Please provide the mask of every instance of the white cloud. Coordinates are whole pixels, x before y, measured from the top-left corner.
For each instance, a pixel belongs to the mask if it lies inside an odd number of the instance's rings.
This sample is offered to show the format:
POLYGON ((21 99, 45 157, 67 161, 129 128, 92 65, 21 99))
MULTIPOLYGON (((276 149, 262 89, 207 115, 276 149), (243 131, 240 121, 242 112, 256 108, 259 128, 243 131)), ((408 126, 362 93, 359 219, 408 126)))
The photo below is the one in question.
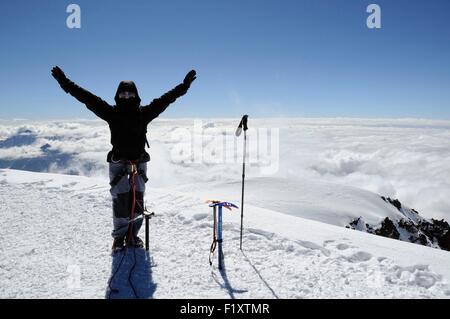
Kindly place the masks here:
MULTIPOLYGON (((406 119, 397 120, 335 119, 250 119, 250 128, 280 128, 280 164, 277 176, 292 179, 313 178, 357 187, 400 199, 405 205, 418 209, 425 217, 450 217, 450 142, 450 122, 406 119)), ((106 153, 110 150, 108 126, 102 121, 48 121, 34 122, 22 121, 6 122, 0 121, 0 141, 16 135, 18 131, 30 130, 37 138, 32 144, 9 148, 0 148, 0 160, 43 156, 41 147, 47 143, 56 154, 73 154, 65 164, 70 166, 51 165, 50 169, 59 172, 107 176, 106 153)), ((240 179, 241 163, 201 164, 172 161, 170 155, 177 143, 171 139, 171 132, 176 128, 193 128, 194 120, 179 120, 157 120, 149 126, 148 138, 152 147, 149 151, 153 159, 149 164, 149 176, 153 186, 159 186, 217 180, 232 181, 240 179)), ((237 120, 215 120, 214 129, 206 130, 206 134, 222 134, 224 128, 236 128, 237 120)), ((249 165, 247 174, 248 178, 259 176, 260 170, 249 165)), ((206 136, 203 141, 205 147, 216 140, 211 136, 206 136)), ((241 139, 237 145, 240 152, 241 139)), ((250 148, 250 152, 256 152, 255 148, 250 148)))

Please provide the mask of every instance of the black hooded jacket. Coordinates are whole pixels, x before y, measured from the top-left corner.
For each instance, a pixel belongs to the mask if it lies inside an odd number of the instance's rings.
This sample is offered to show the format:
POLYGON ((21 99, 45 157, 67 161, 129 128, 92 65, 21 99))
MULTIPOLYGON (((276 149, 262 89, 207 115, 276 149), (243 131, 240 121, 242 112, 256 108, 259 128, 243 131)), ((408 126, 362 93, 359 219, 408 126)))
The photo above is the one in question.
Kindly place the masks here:
POLYGON ((147 126, 151 121, 157 117, 172 103, 179 97, 185 94, 189 88, 186 84, 182 83, 160 97, 154 100, 149 105, 141 106, 141 101, 135 84, 131 81, 123 81, 120 83, 115 96, 116 105, 114 107, 110 105, 105 101, 86 90, 80 87, 68 79, 66 79, 59 84, 65 91, 87 106, 87 108, 109 124, 111 135, 111 143, 113 147, 107 158, 108 162, 115 160, 130 160, 149 161, 149 155, 145 150, 147 126), (126 91, 135 93, 136 97, 131 99, 120 99, 119 94, 126 91))

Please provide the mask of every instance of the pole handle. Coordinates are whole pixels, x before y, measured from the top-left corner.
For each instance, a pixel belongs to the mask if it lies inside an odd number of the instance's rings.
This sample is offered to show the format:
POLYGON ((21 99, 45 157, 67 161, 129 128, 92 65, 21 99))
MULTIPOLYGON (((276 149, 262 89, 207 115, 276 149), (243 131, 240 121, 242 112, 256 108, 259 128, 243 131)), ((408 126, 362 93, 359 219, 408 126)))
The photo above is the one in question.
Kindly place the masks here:
POLYGON ((242 124, 244 132, 248 130, 247 121, 248 123, 248 115, 244 115, 242 119, 242 124))
POLYGON ((244 115, 241 120, 239 125, 235 133, 235 134, 238 138, 241 134, 243 129, 245 133, 248 129, 247 123, 248 121, 248 115, 244 115))

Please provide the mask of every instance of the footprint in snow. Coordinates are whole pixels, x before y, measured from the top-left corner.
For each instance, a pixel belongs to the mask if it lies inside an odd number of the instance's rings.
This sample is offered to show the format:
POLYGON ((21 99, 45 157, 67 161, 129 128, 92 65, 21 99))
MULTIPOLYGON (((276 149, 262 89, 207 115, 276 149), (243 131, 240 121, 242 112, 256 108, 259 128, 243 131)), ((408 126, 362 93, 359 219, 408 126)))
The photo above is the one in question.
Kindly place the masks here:
POLYGON ((70 182, 72 183, 64 184, 61 186, 64 188, 69 188, 74 186, 78 184, 77 182, 70 182))
POLYGON ((208 214, 204 213, 200 213, 193 215, 193 219, 197 221, 202 220, 208 217, 208 214))
POLYGON ((416 285, 428 289, 435 285, 438 282, 442 281, 442 275, 437 274, 430 270, 429 265, 419 264, 414 266, 404 267, 398 266, 394 267, 397 278, 407 281, 409 285, 416 285))
MULTIPOLYGON (((246 239, 254 241, 254 240, 258 240, 259 238, 259 237, 253 234, 250 234, 246 236, 246 239)), ((237 236, 236 239, 239 239, 237 236)))
POLYGON ((248 232, 253 234, 256 235, 262 236, 269 240, 270 240, 274 237, 274 233, 269 232, 258 229, 248 228, 248 232))
POLYGON ((349 261, 355 263, 360 262, 364 262, 370 260, 372 257, 373 256, 369 253, 362 251, 360 251, 346 258, 349 261))
POLYGON ((312 242, 297 240, 296 243, 301 246, 308 249, 313 250, 318 250, 322 252, 326 257, 330 256, 330 251, 327 249, 319 245, 312 242))
POLYGON ((323 243, 324 246, 328 246, 327 245, 335 242, 335 240, 325 240, 323 243))
POLYGON ((338 244, 336 247, 337 249, 343 251, 341 250, 345 250, 349 248, 350 248, 350 246, 346 244, 340 243, 342 244, 338 244))

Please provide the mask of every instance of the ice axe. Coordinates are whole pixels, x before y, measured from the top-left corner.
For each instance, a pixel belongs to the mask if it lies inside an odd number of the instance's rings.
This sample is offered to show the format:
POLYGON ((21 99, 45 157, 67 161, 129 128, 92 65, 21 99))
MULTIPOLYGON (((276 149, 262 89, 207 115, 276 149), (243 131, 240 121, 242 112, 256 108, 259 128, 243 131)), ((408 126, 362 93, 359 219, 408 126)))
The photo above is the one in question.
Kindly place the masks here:
POLYGON ((248 129, 247 123, 248 119, 248 115, 244 115, 242 118, 240 123, 235 133, 238 138, 241 134, 244 130, 243 159, 242 184, 241 206, 241 218, 240 239, 240 250, 242 250, 242 245, 243 225, 244 203, 244 195, 245 175, 246 155, 247 137, 246 132, 248 129))
POLYGON ((232 203, 228 202, 224 202, 217 200, 208 200, 206 203, 210 204, 208 206, 213 208, 213 219, 214 223, 213 228, 213 241, 210 248, 209 262, 212 266, 212 257, 216 248, 218 242, 218 266, 219 270, 223 270, 223 258, 224 258, 222 246, 223 239, 222 238, 222 208, 225 208, 231 211, 233 207, 234 208, 239 208, 232 203))

